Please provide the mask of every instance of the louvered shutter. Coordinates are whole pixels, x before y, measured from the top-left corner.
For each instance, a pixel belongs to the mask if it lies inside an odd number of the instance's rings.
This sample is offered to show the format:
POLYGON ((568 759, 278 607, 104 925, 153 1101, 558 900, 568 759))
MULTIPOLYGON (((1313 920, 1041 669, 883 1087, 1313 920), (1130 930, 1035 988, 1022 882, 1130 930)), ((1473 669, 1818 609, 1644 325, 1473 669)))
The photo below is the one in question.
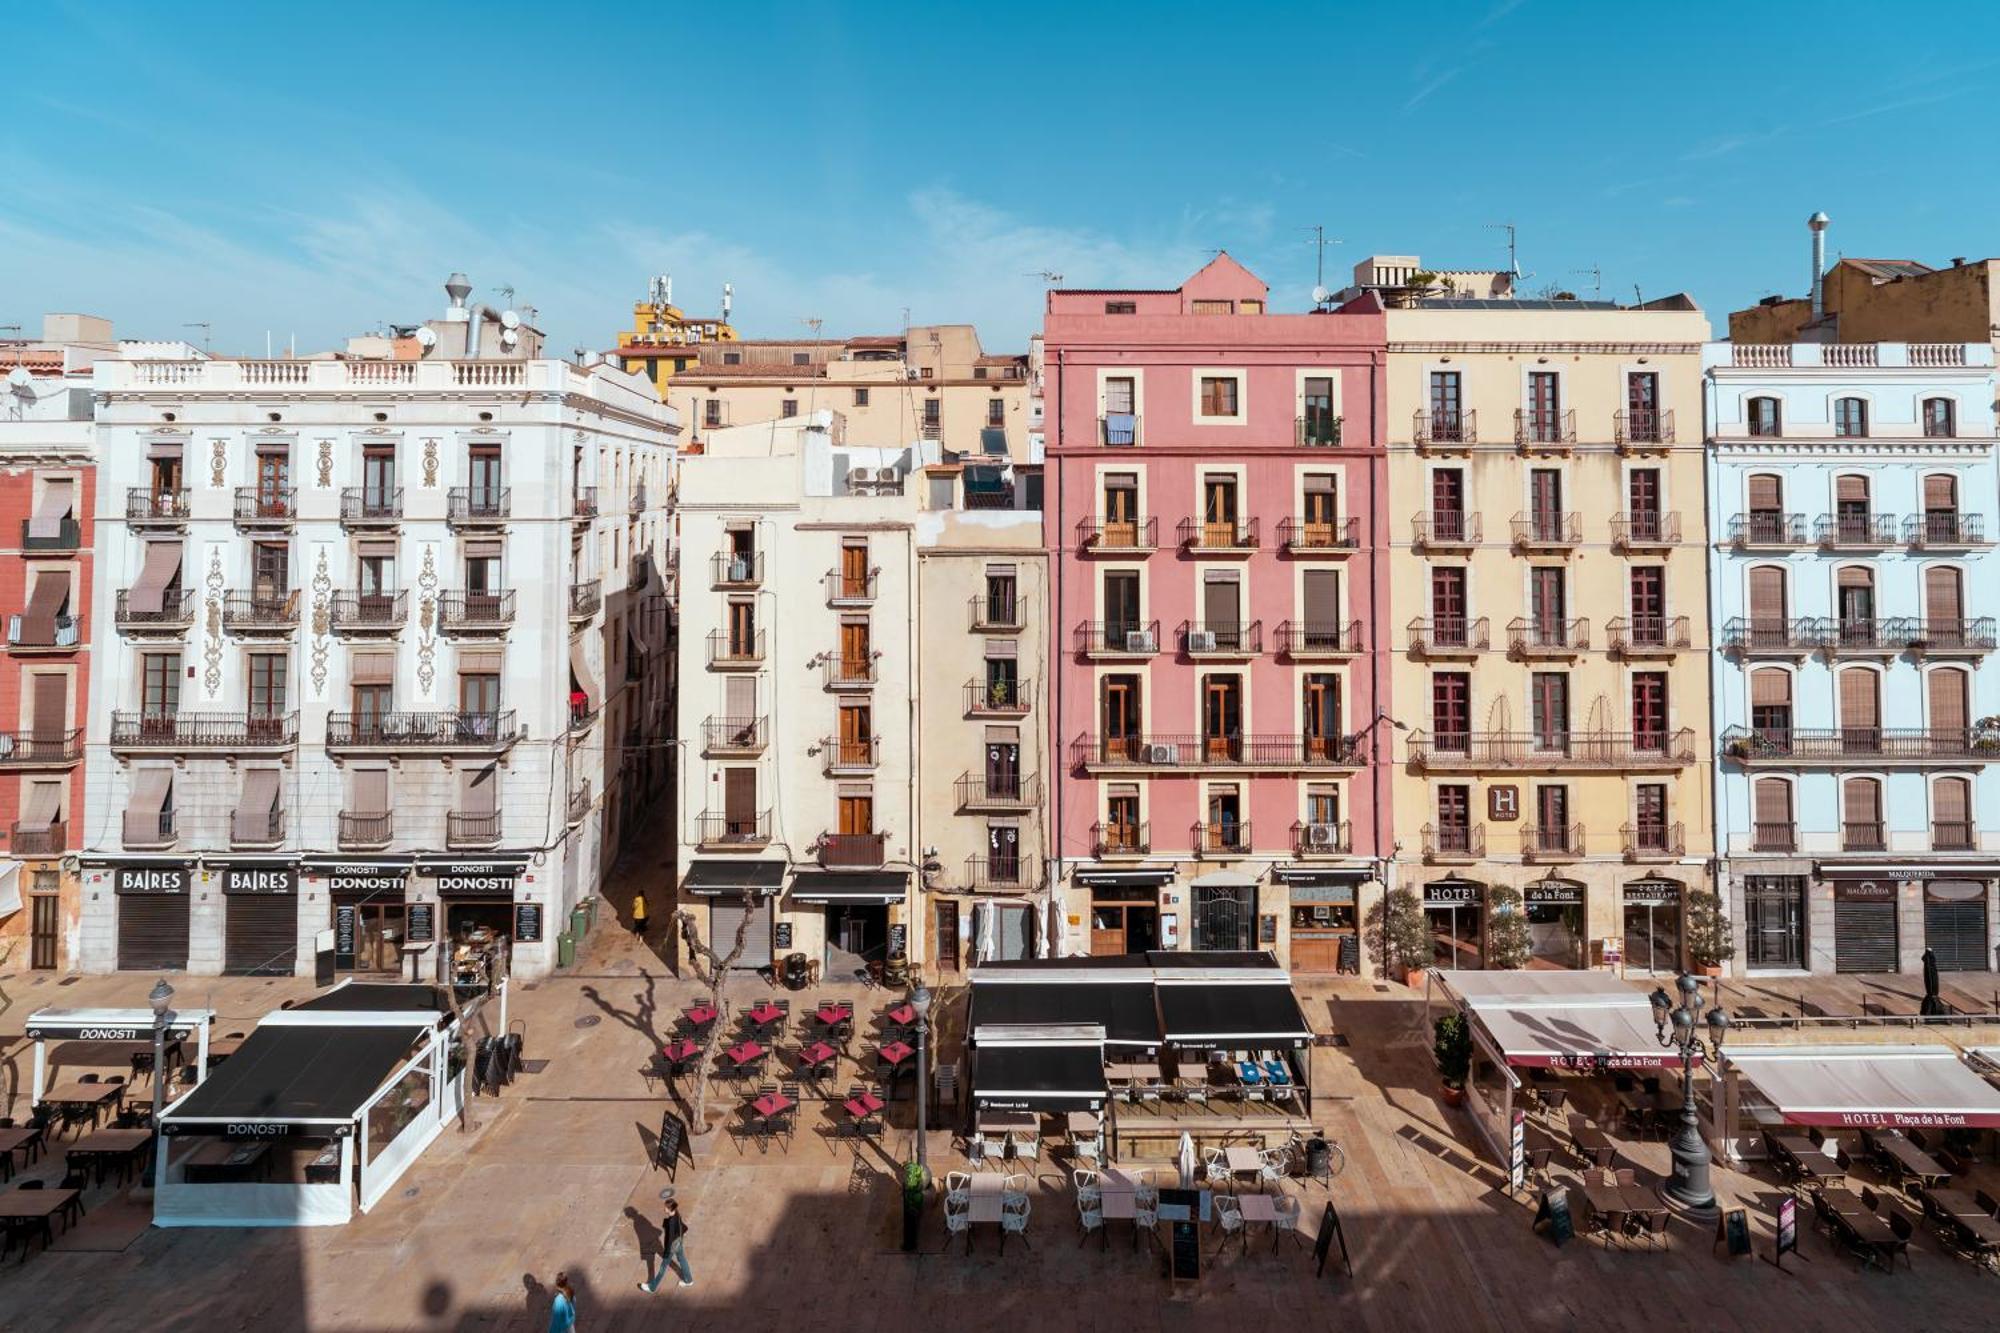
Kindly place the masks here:
POLYGON ((1933 786, 1933 818, 1938 824, 1951 825, 1961 825, 1970 819, 1969 783, 1963 778, 1950 777, 1937 780, 1933 786))
POLYGON ((1942 733, 1963 733, 1967 725, 1967 707, 1966 674, 1958 669, 1941 669, 1930 672, 1927 681, 1930 729, 1934 735, 1942 733))
POLYGON ((1962 616, 1961 587, 1958 571, 1948 568, 1933 568, 1925 572, 1925 616, 1929 621, 1951 623, 1959 621, 1962 616))
POLYGON ((1865 477, 1849 475, 1843 475, 1836 479, 1836 501, 1842 503, 1857 503, 1865 505, 1868 500, 1868 483, 1865 477))
POLYGON ((1780 779, 1766 778, 1756 782, 1754 797, 1754 817, 1757 824, 1788 825, 1791 821, 1790 787, 1780 779))
POLYGON ((1753 510, 1775 510, 1782 506, 1782 493, 1780 479, 1772 474, 1752 475, 1748 480, 1749 507, 1753 510))
POLYGON ((1778 669, 1766 668, 1751 672, 1751 706, 1784 706, 1790 704, 1790 674, 1778 669))
POLYGON ((1923 478, 1923 503, 1926 510, 1950 510, 1956 508, 1956 479, 1948 475, 1933 475, 1923 478))
POLYGON ((1784 571, 1776 567, 1765 566, 1751 569, 1749 579, 1749 599, 1751 620, 1764 624, 1773 624, 1784 621, 1786 614, 1786 592, 1784 571))
POLYGON ((1878 718, 1876 678, 1872 672, 1857 668, 1851 668, 1840 673, 1839 692, 1842 730, 1871 729, 1877 725, 1878 718))

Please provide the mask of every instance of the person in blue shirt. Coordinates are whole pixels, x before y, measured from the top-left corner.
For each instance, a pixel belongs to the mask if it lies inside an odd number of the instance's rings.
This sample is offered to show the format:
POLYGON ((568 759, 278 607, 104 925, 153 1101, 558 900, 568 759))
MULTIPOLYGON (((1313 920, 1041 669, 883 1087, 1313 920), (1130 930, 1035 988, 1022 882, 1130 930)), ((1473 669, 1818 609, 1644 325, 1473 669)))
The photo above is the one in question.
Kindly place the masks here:
POLYGON ((552 1302, 548 1333, 572 1333, 576 1326, 575 1294, 566 1271, 558 1273, 554 1286, 555 1294, 552 1302))

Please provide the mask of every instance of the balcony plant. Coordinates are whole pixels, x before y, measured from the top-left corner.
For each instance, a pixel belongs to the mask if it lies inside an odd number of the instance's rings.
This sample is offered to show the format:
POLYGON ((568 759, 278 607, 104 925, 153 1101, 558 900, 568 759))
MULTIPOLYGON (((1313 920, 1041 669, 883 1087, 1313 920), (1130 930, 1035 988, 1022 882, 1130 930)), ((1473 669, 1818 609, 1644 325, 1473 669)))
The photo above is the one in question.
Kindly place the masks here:
POLYGON ((1490 906, 1486 942, 1486 962, 1488 967, 1501 970, 1517 970, 1525 965, 1532 951, 1532 946, 1523 897, 1519 889, 1509 886, 1497 886, 1491 890, 1489 897, 1490 906))
POLYGON ((1440 1076, 1442 1100, 1449 1106, 1457 1107, 1463 1104, 1465 1096, 1464 1090, 1470 1074, 1472 1055, 1472 1041, 1469 1023, 1461 1012, 1453 1011, 1435 1019, 1433 1055, 1440 1076))
POLYGON ((928 1173, 922 1165, 912 1159, 902 1165, 902 1251, 913 1252, 918 1248, 919 1231, 928 1183, 928 1173))
POLYGON ((1718 895, 1708 891, 1696 890, 1688 894, 1686 904, 1686 926, 1688 955, 1694 968, 1705 976, 1721 976, 1723 963, 1734 955, 1735 949, 1729 926, 1718 895))
POLYGON ((1420 900, 1413 890, 1402 888, 1387 894, 1381 910, 1382 943, 1384 970, 1403 979, 1406 985, 1415 988, 1432 960, 1434 946, 1431 931, 1420 900))

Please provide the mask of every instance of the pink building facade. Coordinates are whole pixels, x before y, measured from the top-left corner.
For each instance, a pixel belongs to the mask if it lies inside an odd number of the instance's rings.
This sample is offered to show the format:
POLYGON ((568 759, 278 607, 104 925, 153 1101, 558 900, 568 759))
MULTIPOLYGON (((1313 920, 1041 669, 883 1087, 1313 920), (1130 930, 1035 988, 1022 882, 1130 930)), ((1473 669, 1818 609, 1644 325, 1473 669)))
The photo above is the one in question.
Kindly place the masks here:
POLYGON ((1159 949, 1271 950, 1298 973, 1362 971, 1361 917, 1388 851, 1387 758, 1388 673, 1381 625, 1386 616, 1385 317, 1372 295, 1331 312, 1270 314, 1266 285, 1224 253, 1173 291, 1051 291, 1045 320, 1046 520, 1056 621, 1051 630, 1051 752, 1059 758, 1052 828, 1057 888, 1075 946, 1099 955, 1159 949))

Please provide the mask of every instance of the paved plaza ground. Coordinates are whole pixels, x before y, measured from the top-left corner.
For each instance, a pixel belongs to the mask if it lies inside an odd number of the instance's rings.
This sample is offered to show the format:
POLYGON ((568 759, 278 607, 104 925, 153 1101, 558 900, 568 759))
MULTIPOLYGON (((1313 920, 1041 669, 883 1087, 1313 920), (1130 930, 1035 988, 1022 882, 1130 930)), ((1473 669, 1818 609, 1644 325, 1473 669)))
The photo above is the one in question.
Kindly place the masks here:
MULTIPOLYGON (((1028 1244, 945 1251, 942 1218, 933 1208, 920 1255, 901 1253, 890 1159, 910 1149, 911 1104, 897 1101, 883 1152, 860 1155, 819 1135, 824 1112, 811 1104, 788 1151, 727 1146, 677 1174, 698 1285, 647 1296, 633 1289, 655 1248, 663 1174, 647 1165, 665 1094, 646 1074, 650 1052, 695 990, 622 931, 600 927, 574 971, 520 992, 512 1004, 537 1071, 474 1103, 468 1130, 448 1129, 383 1204, 343 1229, 158 1231, 108 1187, 92 1192, 90 1216, 48 1252, 0 1265, 0 1330, 444 1330, 544 1328, 549 1282, 565 1268, 580 1290, 581 1329, 949 1328, 973 1330, 1294 1328, 1499 1330, 1524 1328, 1989 1329, 2000 1323, 2000 1280, 1948 1254, 1921 1232, 1909 1270, 1863 1273, 1814 1233, 1782 1273, 1765 1259, 1779 1190, 1770 1177, 1721 1172, 1723 1192, 1751 1210, 1758 1258, 1716 1258, 1709 1234, 1676 1225, 1669 1250, 1610 1249, 1580 1237, 1560 1249, 1530 1230, 1531 1208, 1499 1191, 1498 1173, 1478 1160, 1470 1124, 1438 1104, 1420 1003, 1402 988, 1352 981, 1306 988, 1306 1010, 1317 1030, 1344 1034, 1347 1045, 1315 1049, 1316 1109, 1348 1157, 1333 1191, 1355 1273, 1315 1279, 1310 1250, 1259 1238, 1206 1261, 1199 1287, 1171 1291, 1158 1253, 1115 1224, 1107 1248, 1079 1242, 1064 1158, 1039 1163, 1028 1244)), ((142 1003, 151 976, 13 979, 0 1033, 18 1039, 27 1012, 47 1004, 142 1003)), ((244 1029, 303 982, 180 978, 184 1002, 212 1001, 226 1030, 244 1029)), ((1299 1183, 1310 1242, 1327 1189, 1299 1183)), ((1656 1141, 1633 1150, 1643 1172, 1665 1169, 1666 1151, 1656 1141)), ((949 1134, 931 1137, 934 1169, 956 1163, 949 1134)))

